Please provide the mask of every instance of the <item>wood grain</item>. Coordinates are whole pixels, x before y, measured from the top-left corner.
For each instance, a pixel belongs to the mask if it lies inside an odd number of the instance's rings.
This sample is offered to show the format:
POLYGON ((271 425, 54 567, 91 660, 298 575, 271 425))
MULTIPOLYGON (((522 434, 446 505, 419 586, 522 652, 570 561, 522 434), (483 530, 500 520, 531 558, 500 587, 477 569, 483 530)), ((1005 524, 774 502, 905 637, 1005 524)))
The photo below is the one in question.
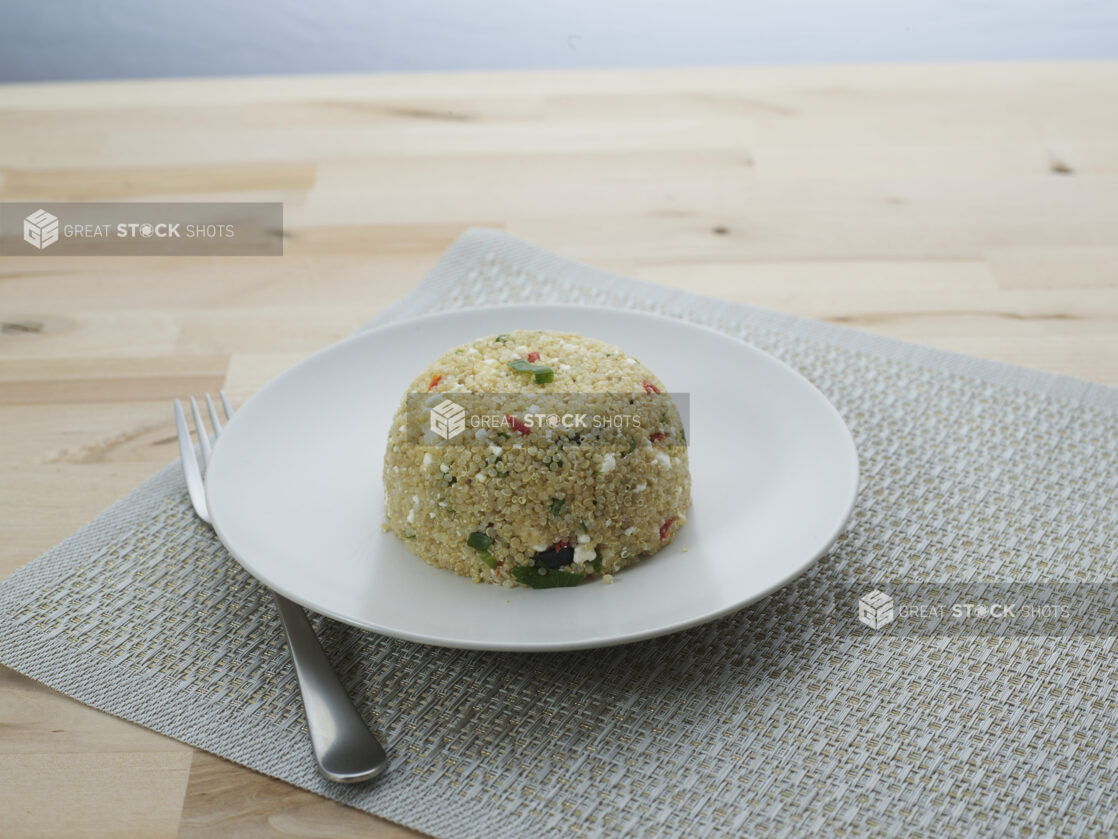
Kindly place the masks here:
MULTIPOLYGON (((240 402, 291 362, 341 337, 408 291, 461 231, 473 224, 501 228, 583 261, 705 294, 800 314, 921 343, 1118 385, 1118 88, 1118 62, 436 74, 0 86, 0 200, 279 200, 285 203, 285 256, 270 258, 0 258, 0 502, 0 575, 22 566, 177 455, 168 399, 224 386, 240 402)), ((9 671, 0 669, 0 828, 5 836, 410 836, 414 833, 262 776, 80 705, 9 671)))

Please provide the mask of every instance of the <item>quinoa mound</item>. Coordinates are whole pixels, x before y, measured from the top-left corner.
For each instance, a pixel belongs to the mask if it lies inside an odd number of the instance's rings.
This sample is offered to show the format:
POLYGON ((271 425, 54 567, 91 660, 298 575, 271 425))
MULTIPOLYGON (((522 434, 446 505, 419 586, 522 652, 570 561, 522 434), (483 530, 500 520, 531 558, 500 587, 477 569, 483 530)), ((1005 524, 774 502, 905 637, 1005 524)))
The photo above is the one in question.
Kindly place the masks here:
POLYGON ((595 575, 612 582, 612 574, 668 545, 686 520, 691 486, 685 435, 679 413, 662 382, 638 360, 609 344, 570 332, 516 331, 476 340, 444 353, 414 379, 398 408, 388 437, 384 468, 386 526, 423 560, 479 582, 547 588, 575 585, 595 575))

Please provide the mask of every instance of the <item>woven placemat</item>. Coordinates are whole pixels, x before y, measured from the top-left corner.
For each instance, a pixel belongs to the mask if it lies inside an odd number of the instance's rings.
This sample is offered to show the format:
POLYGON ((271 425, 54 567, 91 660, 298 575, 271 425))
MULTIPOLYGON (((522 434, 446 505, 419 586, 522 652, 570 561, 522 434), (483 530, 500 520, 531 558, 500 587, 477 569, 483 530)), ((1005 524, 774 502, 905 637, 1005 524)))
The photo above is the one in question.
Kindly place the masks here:
POLYGON ((318 631, 344 683, 391 752, 391 772, 374 784, 346 788, 325 782, 315 770, 296 687, 273 605, 191 512, 178 465, 174 463, 0 586, 0 661, 74 698, 272 776, 439 837, 786 835, 1101 835, 1113 833, 1118 812, 1115 693, 1118 675, 1113 629, 1088 620, 1061 635, 876 633, 856 622, 849 591, 889 582, 1004 581, 1115 583, 1118 570, 1118 390, 936 351, 806 320, 676 292, 577 265, 496 232, 469 231, 416 290, 370 325, 440 310, 497 303, 584 302, 651 311, 702 323, 753 343, 799 370, 837 406, 856 438, 864 480, 852 519, 833 549, 797 583, 725 619, 669 637, 606 650, 540 655, 455 651, 396 641, 318 618, 318 631))

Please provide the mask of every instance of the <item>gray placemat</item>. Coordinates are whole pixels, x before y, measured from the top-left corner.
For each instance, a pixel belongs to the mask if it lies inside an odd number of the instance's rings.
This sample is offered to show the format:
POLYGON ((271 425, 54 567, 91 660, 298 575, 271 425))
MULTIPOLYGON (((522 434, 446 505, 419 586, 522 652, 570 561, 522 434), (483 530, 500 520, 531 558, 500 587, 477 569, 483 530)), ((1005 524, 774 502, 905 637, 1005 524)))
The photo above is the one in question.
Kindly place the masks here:
POLYGON ((857 622, 851 592, 896 581, 960 584, 1025 580, 1041 585, 1088 581, 1110 586, 1118 572, 1118 390, 1010 367, 645 284, 566 261, 497 232, 469 231, 417 289, 370 325, 444 309, 509 302, 585 302, 658 312, 702 323, 748 341, 799 369, 838 407, 856 438, 864 477, 858 503, 844 535, 806 576, 762 601, 718 622, 661 639, 605 650, 543 655, 458 652, 383 638, 320 618, 317 626, 340 675, 391 752, 392 772, 371 786, 341 787, 322 780, 310 755, 296 687, 272 604, 191 512, 178 465, 173 463, 85 527, 0 584, 0 661, 72 697, 270 775, 439 837, 787 835, 1102 835, 1114 832, 1118 801, 1113 623, 1073 614, 1063 634, 877 632, 857 622))

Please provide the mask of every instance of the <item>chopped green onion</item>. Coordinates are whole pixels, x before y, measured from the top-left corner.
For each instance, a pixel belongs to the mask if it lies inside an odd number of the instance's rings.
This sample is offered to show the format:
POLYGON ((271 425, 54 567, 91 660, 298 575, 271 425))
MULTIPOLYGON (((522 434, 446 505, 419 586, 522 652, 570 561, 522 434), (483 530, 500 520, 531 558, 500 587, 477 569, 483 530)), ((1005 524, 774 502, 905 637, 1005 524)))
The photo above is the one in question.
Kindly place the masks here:
POLYGON ((550 367, 543 365, 537 365, 522 359, 515 359, 507 362, 507 366, 517 372, 523 372, 532 373, 536 384, 544 384, 554 382, 554 372, 550 367))
POLYGON ((503 333, 496 336, 494 340, 500 343, 506 342, 510 336, 503 333))
POLYGON ((479 559, 492 569, 497 567, 499 560, 490 553, 489 548, 493 544, 493 539, 484 532, 476 531, 471 533, 467 539, 467 545, 476 550, 479 559))
POLYGON ((558 518, 561 515, 565 505, 565 500, 561 498, 553 498, 550 505, 551 515, 558 518))
POLYGON ((524 566, 511 568, 511 573, 517 581, 535 589, 576 586, 584 579, 584 575, 561 571, 524 566))
POLYGON ((592 568, 595 573, 600 573, 602 564, 602 559, 600 551, 596 549, 595 552, 595 557, 590 564, 592 568))

